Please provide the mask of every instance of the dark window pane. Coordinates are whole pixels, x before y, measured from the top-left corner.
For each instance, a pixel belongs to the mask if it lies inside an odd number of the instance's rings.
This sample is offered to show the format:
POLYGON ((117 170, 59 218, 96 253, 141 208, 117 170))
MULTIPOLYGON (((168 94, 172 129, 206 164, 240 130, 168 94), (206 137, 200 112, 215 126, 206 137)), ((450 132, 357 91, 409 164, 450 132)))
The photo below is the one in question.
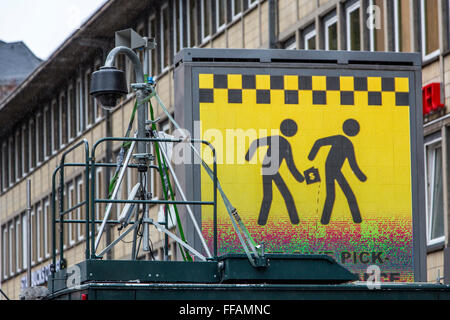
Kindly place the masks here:
POLYGON ((359 8, 354 10, 349 14, 349 22, 348 20, 349 26, 349 46, 350 50, 359 50, 361 49, 360 42, 360 10, 359 8))
POLYGON ((197 27, 198 23, 197 18, 197 1, 195 0, 189 0, 190 4, 189 9, 189 36, 190 34, 189 45, 190 47, 194 47, 197 43, 196 34, 197 36, 197 27))
POLYGON ((59 106, 58 102, 54 101, 52 107, 53 116, 52 120, 53 124, 53 150, 57 150, 59 149, 60 141, 60 119, 59 106))
POLYGON ((68 138, 68 122, 67 103, 67 99, 65 95, 63 95, 60 102, 61 118, 60 123, 61 121, 61 143, 63 144, 67 144, 68 138))
POLYGON ((326 39, 327 43, 327 49, 330 50, 337 50, 337 23, 333 23, 327 27, 327 36, 328 38, 326 39))
POLYGON ((45 154, 47 157, 51 155, 51 133, 52 135, 51 126, 52 122, 51 121, 51 111, 49 107, 45 112, 45 138, 46 142, 45 146, 46 148, 45 150, 45 154))

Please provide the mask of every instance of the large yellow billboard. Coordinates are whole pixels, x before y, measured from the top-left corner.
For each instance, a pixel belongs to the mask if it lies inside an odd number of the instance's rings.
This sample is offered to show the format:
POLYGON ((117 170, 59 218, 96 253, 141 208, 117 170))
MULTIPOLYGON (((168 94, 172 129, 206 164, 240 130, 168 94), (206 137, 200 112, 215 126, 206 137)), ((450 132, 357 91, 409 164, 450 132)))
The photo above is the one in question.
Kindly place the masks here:
MULTIPOLYGON (((377 265, 381 270, 382 281, 414 281, 413 259, 410 104, 409 92, 412 85, 407 74, 390 74, 373 71, 364 75, 352 75, 351 70, 342 73, 317 70, 304 73, 300 71, 283 74, 274 74, 261 72, 237 73, 198 73, 199 121, 202 138, 211 142, 217 150, 218 175, 221 185, 255 240, 265 242, 267 250, 272 252, 321 253, 328 254, 365 279, 368 266, 377 265)), ((218 204, 219 253, 236 252, 241 250, 224 205, 218 204)), ((212 208, 202 210, 202 230, 208 241, 212 243, 212 208)), ((201 200, 212 199, 212 182, 204 171, 201 180, 201 200)), ((211 163, 209 156, 205 149, 204 156, 211 163)))

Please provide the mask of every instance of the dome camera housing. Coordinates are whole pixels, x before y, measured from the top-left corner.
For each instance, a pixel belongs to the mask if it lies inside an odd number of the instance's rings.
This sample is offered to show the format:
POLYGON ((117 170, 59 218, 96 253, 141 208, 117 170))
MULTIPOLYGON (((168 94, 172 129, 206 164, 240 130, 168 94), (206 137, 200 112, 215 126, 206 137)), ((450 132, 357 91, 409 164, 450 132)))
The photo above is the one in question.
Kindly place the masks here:
POLYGON ((114 67, 101 67, 100 70, 93 72, 91 79, 91 83, 90 94, 95 97, 95 98, 102 108, 109 110, 113 110, 117 105, 119 99, 128 93, 128 89, 124 72, 114 67))

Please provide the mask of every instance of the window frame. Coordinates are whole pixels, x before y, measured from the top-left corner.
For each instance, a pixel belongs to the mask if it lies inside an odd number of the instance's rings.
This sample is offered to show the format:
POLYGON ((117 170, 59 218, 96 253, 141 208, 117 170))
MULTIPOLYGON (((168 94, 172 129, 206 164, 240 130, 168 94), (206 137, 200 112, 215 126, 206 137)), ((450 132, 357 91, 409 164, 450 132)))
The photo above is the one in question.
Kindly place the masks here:
POLYGON ((42 112, 38 112, 36 116, 35 126, 36 132, 35 138, 36 140, 36 167, 40 166, 45 160, 45 150, 42 143, 44 140, 45 123, 43 123, 44 119, 42 112), (43 153, 41 158, 41 149, 43 153), (42 124, 42 128, 40 128, 41 122, 42 124))
POLYGON ((400 11, 400 6, 399 1, 401 0, 393 0, 393 16, 394 46, 394 52, 401 52, 401 41, 400 34, 401 30, 400 11))
MULTIPOLYGON (((84 189, 84 181, 82 176, 76 180, 76 203, 78 204, 86 200, 81 200, 84 196, 83 187, 84 189)), ((82 241, 86 238, 85 237, 83 233, 83 228, 84 224, 78 223, 77 226, 76 231, 77 229, 76 236, 76 241, 82 241)), ((77 220, 80 220, 85 217, 86 212, 84 212, 84 217, 82 217, 81 211, 83 206, 76 209, 76 216, 77 220)))
POLYGON ((195 20, 199 20, 197 18, 198 13, 197 8, 198 10, 198 2, 195 0, 186 0, 189 2, 187 2, 189 10, 187 10, 187 43, 188 47, 197 47, 198 41, 197 39, 198 35, 198 24, 195 23, 195 20), (192 3, 196 5, 192 11, 193 5, 191 6, 192 3), (192 32, 194 35, 194 39, 192 39, 192 32), (194 13, 194 17, 191 16, 191 13, 194 13), (194 30, 191 29, 193 28, 194 30))
POLYGON ((426 188, 425 197, 426 211, 425 209, 426 217, 426 242, 427 246, 431 246, 437 244, 443 243, 445 240, 445 229, 444 231, 444 235, 437 238, 431 238, 431 231, 433 219, 433 207, 430 207, 430 202, 432 202, 434 197, 434 188, 432 187, 429 193, 428 186, 433 186, 434 182, 435 162, 436 158, 435 150, 440 147, 441 149, 441 160, 443 165, 442 142, 442 138, 440 137, 424 143, 424 151, 425 157, 424 161, 425 169, 425 184, 426 188), (433 173, 428 172, 429 164, 428 153, 431 146, 433 149, 433 167, 432 165, 433 173), (429 181, 429 177, 431 177, 431 181, 429 181))
POLYGON ((173 3, 173 31, 174 29, 173 35, 174 51, 174 55, 175 55, 184 48, 184 33, 183 35, 184 27, 183 29, 184 23, 184 15, 183 0, 173 0, 172 5, 173 3), (177 26, 176 14, 177 12, 176 13, 177 6, 179 10, 179 25, 177 26), (179 45, 179 49, 177 46, 177 39, 178 37, 179 45), (178 6, 176 4, 178 3, 178 6))
POLYGON ((53 136, 53 130, 52 113, 50 105, 46 105, 44 109, 44 157, 44 161, 50 158, 52 154, 53 136), (50 131, 50 137, 47 136, 50 131), (46 119, 49 115, 50 119, 46 119), (49 148, 49 152, 48 154, 48 150, 49 148), (46 121, 49 120, 48 122, 46 121))
POLYGON ((85 123, 84 125, 86 130, 90 129, 95 123, 95 116, 94 103, 92 103, 94 99, 91 97, 89 92, 90 84, 91 68, 87 68, 84 73, 83 76, 84 86, 83 84, 84 98, 84 105, 85 123), (92 111, 92 121, 93 122, 89 123, 89 115, 92 111))
POLYGON ((29 172, 30 171, 29 164, 30 166, 28 154, 29 154, 28 133, 29 127, 25 124, 27 123, 23 124, 21 129, 22 131, 22 137, 21 135, 22 143, 22 154, 23 152, 22 161, 22 166, 25 177, 29 172))
MULTIPOLYGON (((160 50, 160 57, 161 73, 165 72, 169 69, 170 65, 170 42, 168 45, 168 51, 165 55, 165 45, 164 36, 165 38, 164 31, 165 31, 164 24, 164 15, 163 11, 167 9, 167 16, 169 21, 167 21, 167 27, 171 28, 170 27, 170 12, 169 8, 168 3, 166 3, 160 7, 160 43, 161 41, 160 50), (167 64, 165 67, 165 63, 166 55, 167 54, 167 64)), ((169 34, 168 39, 170 39, 170 30, 168 30, 169 34)))
MULTIPOLYGON (((103 169, 102 167, 98 167, 95 171, 95 181, 96 181, 94 190, 96 199, 100 199, 104 192, 103 187, 104 180, 103 173, 103 169)), ((103 220, 103 215, 103 211, 101 215, 102 204, 100 203, 96 203, 95 208, 95 220, 103 220)), ((96 224, 96 228, 97 232, 99 230, 101 225, 100 224, 96 224)))
POLYGON ((76 97, 75 95, 76 111, 76 133, 75 137, 76 137, 82 134, 82 133, 85 129, 85 121, 84 102, 83 95, 84 97, 83 82, 81 74, 77 78, 75 84, 75 89, 76 97))
MULTIPOLYGON (((154 50, 150 50, 148 58, 149 60, 149 72, 151 76, 155 77, 157 74, 158 66, 158 62, 157 49, 152 49, 154 50)), ((148 21, 148 34, 149 38, 153 38, 156 42, 158 32, 157 27, 158 25, 155 12, 153 13, 149 16, 148 21), (153 26, 155 30, 154 29, 152 33, 153 26)))
POLYGON ((46 198, 43 202, 43 224, 44 238, 43 249, 44 255, 44 259, 46 259, 50 258, 50 253, 51 231, 49 227, 50 225, 51 227, 51 211, 50 202, 48 198, 46 198))
POLYGON ((336 24, 336 29, 338 26, 338 21, 337 14, 333 14, 335 15, 329 17, 329 18, 324 19, 324 46, 325 50, 333 51, 338 50, 338 47, 336 45, 336 49, 329 49, 329 29, 332 25, 336 24))
POLYGON ((248 9, 255 7, 258 5, 259 0, 248 0, 248 9))
MULTIPOLYGON (((353 51, 351 47, 351 30, 350 17, 351 13, 357 10, 361 10, 361 5, 359 1, 356 1, 356 2, 350 5, 345 9, 346 25, 346 43, 347 51, 353 51)), ((360 29, 360 37, 361 35, 361 21, 359 21, 360 23, 359 27, 360 29)), ((360 40, 360 49, 357 51, 361 51, 362 47, 362 44, 360 40)))
POLYGON ((205 20, 205 1, 209 3, 211 7, 211 0, 200 0, 200 24, 201 38, 201 42, 202 44, 211 40, 213 32, 212 31, 211 17, 206 22, 205 20), (205 36, 205 23, 209 24, 209 34, 205 36))
POLYGON ((15 235, 14 233, 15 239, 15 254, 16 252, 15 259, 16 263, 15 268, 16 272, 19 273, 21 272, 21 265, 20 261, 21 255, 21 250, 20 246, 21 242, 20 243, 21 237, 21 222, 20 215, 14 219, 15 227, 15 235))
POLYGON ((36 259, 38 264, 43 261, 43 257, 41 254, 41 246, 43 245, 41 242, 42 237, 41 236, 43 229, 41 225, 43 220, 43 210, 41 202, 40 201, 36 203, 35 208, 35 215, 36 227, 35 225, 36 233, 36 259))
POLYGON ((31 245, 32 243, 30 250, 31 248, 31 267, 35 266, 37 263, 37 258, 36 260, 37 255, 37 251, 35 252, 34 250, 35 248, 33 244, 37 238, 34 237, 38 234, 34 230, 36 227, 36 223, 32 222, 36 220, 35 213, 35 209, 34 205, 31 209, 30 216, 30 229, 31 245))
POLYGON ((3 279, 7 279, 9 277, 8 272, 8 267, 9 263, 8 258, 9 254, 8 249, 8 225, 6 224, 2 226, 2 277, 3 279))
POLYGON ((231 15, 232 21, 239 19, 242 15, 244 10, 245 9, 241 7, 241 11, 237 13, 235 11, 235 5, 236 1, 240 2, 242 7, 243 3, 241 0, 231 0, 231 15))
MULTIPOLYGON (((317 33, 315 28, 313 25, 312 29, 306 32, 303 37, 304 47, 305 50, 317 50, 316 48, 312 49, 309 48, 308 42, 311 38, 315 38, 317 35, 317 33)), ((315 48, 316 46, 316 39, 314 39, 315 43, 315 48)))
POLYGON ((21 179, 24 175, 23 170, 23 162, 22 157, 23 159, 22 144, 21 131, 21 127, 19 127, 15 132, 15 141, 14 139, 15 147, 15 159, 16 165, 15 163, 16 178, 16 182, 20 181, 21 179), (19 167, 19 161, 21 165, 19 167))
POLYGON ((9 276, 11 276, 11 277, 15 275, 15 270, 14 265, 13 263, 15 259, 14 258, 13 249, 15 249, 15 246, 13 242, 14 232, 14 221, 10 221, 8 224, 8 230, 9 228, 8 237, 8 258, 9 266, 8 264, 9 272, 9 276))
POLYGON ((57 153, 59 149, 60 136, 59 135, 60 128, 60 124, 58 124, 58 141, 56 141, 55 133, 56 129, 55 122, 56 124, 55 117, 55 109, 59 110, 58 111, 58 119, 60 119, 59 112, 60 114, 59 107, 59 98, 53 98, 51 102, 51 113, 52 133, 52 147, 51 145, 52 155, 53 155, 57 153))
POLYGON ((59 104, 58 102, 59 108, 59 139, 59 149, 63 149, 69 142, 69 131, 68 108, 68 95, 66 90, 62 90, 62 91, 59 95, 59 104), (64 142, 63 135, 63 107, 64 107, 62 102, 64 97, 66 100, 66 108, 65 112, 66 114, 67 120, 65 128, 66 134, 65 132, 65 137, 67 141, 64 142))
POLYGON ((68 145, 77 138, 77 117, 76 94, 76 86, 71 82, 67 89, 66 101, 67 105, 67 145, 68 145), (75 119, 72 119, 72 114, 73 110, 74 112, 75 119), (72 104, 74 101, 75 105, 73 107, 72 104), (76 126, 73 130, 72 125, 76 126), (74 108, 75 110, 72 109, 74 108), (74 130, 73 132, 71 131, 74 130))
POLYGON ((28 220, 27 213, 26 211, 21 214, 22 228, 22 246, 23 244, 22 253, 22 259, 23 267, 24 271, 27 268, 28 264, 28 231, 28 226, 27 228, 28 220))
POLYGON ((15 149, 15 145, 14 136, 9 136, 8 141, 9 150, 8 155, 9 160, 8 158, 9 183, 9 187, 11 187, 15 184, 16 180, 15 174, 16 168, 16 166, 12 164, 13 158, 15 159, 16 154, 15 149))
MULTIPOLYGON (((420 41, 421 39, 422 60, 424 61, 428 61, 440 55, 440 48, 437 49, 427 54, 426 51, 427 42, 425 41, 427 40, 426 33, 426 19, 425 0, 421 0, 420 4, 420 8, 421 30, 421 34, 420 41)), ((436 4, 439 6, 439 2, 436 4)), ((438 9, 439 12, 439 7, 438 9)))
POLYGON ((216 33, 218 33, 226 28, 227 22, 227 2, 226 0, 215 0, 215 4, 216 24, 216 33), (224 16, 224 20, 223 24, 219 25, 220 21, 219 17, 220 15, 219 9, 220 7, 220 2, 222 1, 224 1, 223 2, 225 6, 224 16))
POLYGON ((3 141, 2 146, 2 179, 2 183, 3 191, 6 191, 9 187, 9 165, 5 165, 10 162, 9 161, 9 145, 7 141, 3 141))
MULTIPOLYGON (((94 101, 94 106, 93 104, 94 110, 94 121, 93 125, 99 122, 103 119, 103 110, 98 104, 95 98, 94 101)), ((100 59, 97 59, 94 64, 94 71, 92 72, 99 70, 102 65, 102 63, 100 59)), ((124 70, 123 70, 124 72, 126 71, 124 70)))

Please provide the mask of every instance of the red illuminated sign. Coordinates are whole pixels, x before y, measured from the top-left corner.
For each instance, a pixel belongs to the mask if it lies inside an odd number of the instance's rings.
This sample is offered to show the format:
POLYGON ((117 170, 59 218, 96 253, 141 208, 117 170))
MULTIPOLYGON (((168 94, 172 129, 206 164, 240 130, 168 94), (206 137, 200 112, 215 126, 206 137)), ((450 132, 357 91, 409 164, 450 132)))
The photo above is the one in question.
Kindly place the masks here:
POLYGON ((441 103, 440 91, 441 91, 440 87, 440 83, 430 83, 422 88, 423 111, 424 116, 437 111, 444 107, 444 103, 441 103))

